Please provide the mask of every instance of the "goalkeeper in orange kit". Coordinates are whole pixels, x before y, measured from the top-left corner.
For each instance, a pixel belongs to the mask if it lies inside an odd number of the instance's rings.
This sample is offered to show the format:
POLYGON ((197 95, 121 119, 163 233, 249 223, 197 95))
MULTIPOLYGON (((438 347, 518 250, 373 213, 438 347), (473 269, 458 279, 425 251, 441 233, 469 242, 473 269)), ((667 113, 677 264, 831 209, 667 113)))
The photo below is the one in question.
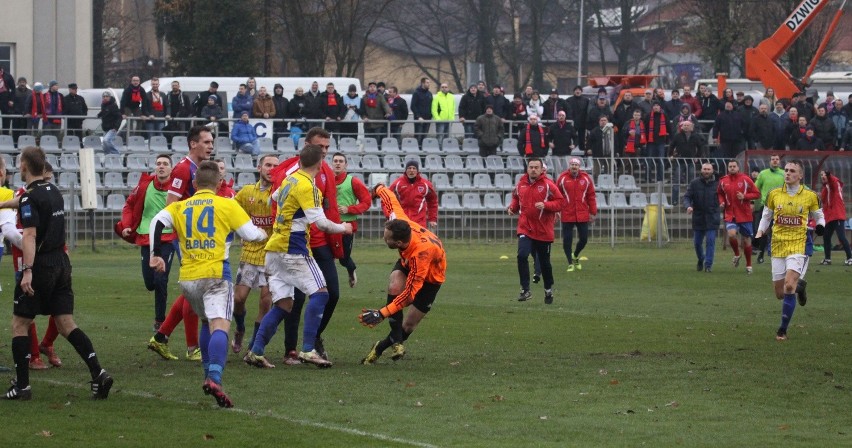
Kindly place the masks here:
POLYGON ((403 345, 423 318, 430 310, 440 288, 445 279, 446 265, 446 255, 441 242, 435 234, 406 216, 396 196, 381 183, 374 188, 374 195, 381 199, 383 213, 390 219, 385 225, 383 239, 390 249, 398 250, 400 256, 391 273, 387 293, 387 305, 380 309, 364 309, 359 316, 359 321, 365 326, 374 327, 387 317, 391 330, 386 338, 375 343, 367 356, 362 360, 362 364, 373 364, 388 347, 392 349, 392 360, 398 360, 404 356, 405 350, 403 345), (402 310, 409 305, 413 305, 404 318, 402 310))

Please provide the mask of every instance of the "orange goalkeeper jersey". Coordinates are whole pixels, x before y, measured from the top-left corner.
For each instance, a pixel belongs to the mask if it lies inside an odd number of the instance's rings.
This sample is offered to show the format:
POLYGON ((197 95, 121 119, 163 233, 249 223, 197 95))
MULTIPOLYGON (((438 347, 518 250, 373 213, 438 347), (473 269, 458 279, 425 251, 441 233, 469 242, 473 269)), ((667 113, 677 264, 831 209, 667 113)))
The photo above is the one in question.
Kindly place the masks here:
POLYGON ((425 282, 436 284, 441 284, 445 281, 446 265, 446 255, 441 241, 436 235, 423 226, 412 220, 405 214, 398 200, 393 192, 384 186, 377 187, 377 193, 381 200, 383 212, 388 219, 400 219, 408 222, 412 230, 411 239, 407 248, 399 250, 402 266, 409 270, 404 289, 391 303, 382 309, 382 314, 387 317, 404 308, 414 301, 415 296, 425 282))

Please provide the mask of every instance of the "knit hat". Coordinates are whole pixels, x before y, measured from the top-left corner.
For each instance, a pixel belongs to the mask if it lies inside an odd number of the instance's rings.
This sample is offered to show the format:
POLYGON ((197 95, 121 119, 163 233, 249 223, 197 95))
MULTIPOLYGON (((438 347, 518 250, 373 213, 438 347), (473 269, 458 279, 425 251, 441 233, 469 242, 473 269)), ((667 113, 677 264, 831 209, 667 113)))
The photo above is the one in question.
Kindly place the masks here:
POLYGON ((218 99, 218 96, 214 94, 212 94, 208 96, 208 100, 214 100, 214 101, 218 99))
POLYGON ((44 85, 41 83, 40 82, 36 82, 33 87, 33 90, 37 92, 40 92, 44 90, 44 85))
POLYGON ((414 167, 419 171, 419 162, 416 160, 408 160, 405 165, 405 169, 406 169, 413 166, 414 167))
POLYGON ((69 89, 77 89, 78 87, 79 86, 75 83, 70 83, 68 86, 69 89))
POLYGON ((550 93, 553 94, 557 94, 557 95, 559 94, 558 89, 554 88, 555 89, 551 89, 550 93))
POLYGON ((357 92, 357 88, 355 84, 350 84, 348 88, 348 92, 357 92))
POLYGON ((493 104, 486 104, 485 108, 486 110, 488 109, 492 109, 493 111, 494 107, 493 104))
POLYGON ((49 88, 54 86, 59 84, 58 83, 56 80, 51 80, 49 83, 49 88))
POLYGON ((569 164, 577 164, 582 165, 582 163, 580 159, 576 157, 574 157, 570 159, 569 164))

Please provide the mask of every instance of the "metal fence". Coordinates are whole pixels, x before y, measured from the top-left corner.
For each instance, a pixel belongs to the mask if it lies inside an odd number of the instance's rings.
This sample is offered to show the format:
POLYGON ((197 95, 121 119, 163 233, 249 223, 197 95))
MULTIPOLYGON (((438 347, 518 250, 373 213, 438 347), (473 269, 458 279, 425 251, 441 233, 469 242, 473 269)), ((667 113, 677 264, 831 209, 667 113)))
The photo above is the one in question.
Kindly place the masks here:
MULTIPOLYGON (((403 129, 400 140, 388 137, 379 140, 358 134, 351 137, 340 135, 332 140, 330 154, 339 151, 348 156, 350 172, 370 185, 380 181, 391 181, 403 173, 405 160, 416 159, 420 164, 422 174, 431 180, 439 194, 439 234, 443 238, 475 243, 506 242, 515 239, 516 217, 508 216, 505 211, 512 188, 524 171, 524 160, 518 155, 514 139, 506 139, 497 155, 483 158, 478 155, 478 145, 475 139, 464 138, 462 123, 452 122, 450 137, 440 140, 433 133, 417 136, 403 129)), ((701 161, 710 161, 719 175, 724 174, 727 160, 716 158, 703 159, 667 158, 624 158, 613 156, 609 158, 582 157, 583 167, 595 180, 600 212, 590 227, 590 242, 613 245, 644 242, 655 245, 691 241, 691 219, 682 206, 682 197, 690 181, 697 176, 701 161)), ((39 140, 56 172, 55 183, 63 189, 69 218, 68 233, 71 246, 125 245, 112 231, 126 197, 137 182, 140 174, 151 170, 156 153, 170 153, 176 162, 187 152, 186 135, 147 135, 142 131, 129 131, 129 127, 123 133, 121 155, 99 155, 97 178, 99 205, 94 211, 82 210, 79 204, 79 161, 76 154, 81 144, 44 133, 39 140)), ((846 198, 852 196, 852 156, 842 152, 816 152, 780 151, 784 159, 800 158, 805 166, 805 180, 811 186, 819 190, 818 171, 828 169, 844 181, 846 198)), ((235 178, 235 188, 257 181, 256 170, 250 155, 237 153, 227 136, 217 135, 216 157, 225 160, 229 177, 235 178)), ((383 220, 378 207, 373 207, 362 217, 357 238, 368 244, 380 243, 383 220)), ((6 136, 0 136, 0 155, 7 163, 11 187, 22 185, 15 158, 17 147, 6 136)), ((745 151, 738 156, 743 171, 762 170, 768 166, 770 151, 745 151)), ((285 136, 280 142, 267 139, 262 142, 262 153, 279 153, 283 157, 294 155, 299 143, 285 136)), ((568 166, 568 157, 549 156, 545 160, 549 175, 554 179, 568 166)), ((95 145, 98 137, 88 136, 84 145, 95 145)), ((558 239, 561 226, 555 224, 558 239)))

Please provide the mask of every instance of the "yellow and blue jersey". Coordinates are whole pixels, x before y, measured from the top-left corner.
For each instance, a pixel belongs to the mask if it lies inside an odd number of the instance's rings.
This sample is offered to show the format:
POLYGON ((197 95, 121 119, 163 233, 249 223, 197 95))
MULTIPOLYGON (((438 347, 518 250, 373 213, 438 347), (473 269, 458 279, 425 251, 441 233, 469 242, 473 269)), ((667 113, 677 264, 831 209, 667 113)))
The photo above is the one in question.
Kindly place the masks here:
POLYGON ((218 196, 211 190, 203 189, 188 199, 170 204, 164 209, 171 217, 173 228, 177 234, 181 257, 180 280, 184 281, 211 278, 231 280, 231 271, 228 259, 228 243, 233 237, 233 231, 250 222, 249 216, 235 200, 218 196))
MULTIPOLYGON (((270 203, 269 204, 271 186, 267 188, 262 188, 260 182, 252 185, 246 185, 236 194, 235 199, 249 215, 251 220, 254 225, 264 230, 270 236, 272 232, 273 218, 270 203)), ((258 242, 244 241, 242 244, 242 249, 240 261, 249 263, 260 266, 265 265, 266 242, 258 242)))
POLYGON ((278 190, 274 192, 270 199, 277 203, 277 211, 272 234, 266 245, 267 251, 310 256, 311 252, 308 243, 310 239, 310 224, 324 217, 322 209, 322 195, 316 187, 313 177, 302 170, 298 170, 284 180, 278 190))
POLYGON ((807 224, 809 215, 815 212, 820 208, 817 196, 813 191, 803 186, 799 186, 797 193, 791 196, 787 191, 786 185, 772 190, 768 193, 765 206, 773 211, 773 225, 771 245, 772 257, 785 257, 796 254, 805 254, 807 235, 807 224))

